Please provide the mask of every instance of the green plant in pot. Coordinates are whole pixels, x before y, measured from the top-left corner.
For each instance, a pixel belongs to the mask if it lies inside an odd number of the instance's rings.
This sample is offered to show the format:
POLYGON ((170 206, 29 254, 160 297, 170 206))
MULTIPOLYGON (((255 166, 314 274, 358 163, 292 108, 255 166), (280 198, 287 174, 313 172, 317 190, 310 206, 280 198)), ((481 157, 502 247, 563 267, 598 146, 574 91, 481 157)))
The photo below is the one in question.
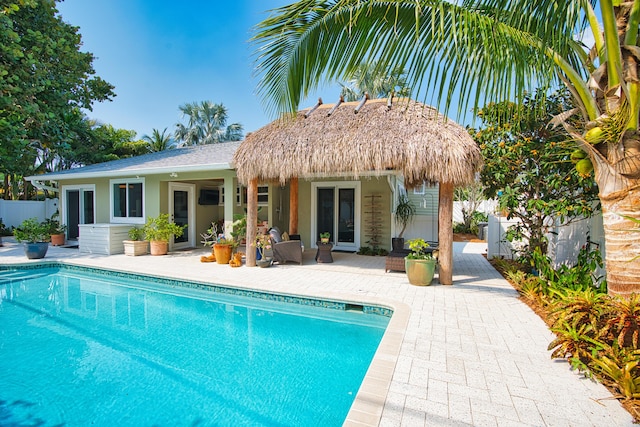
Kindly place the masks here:
POLYGON ((319 234, 321 242, 322 243, 329 243, 330 237, 331 236, 330 232, 323 232, 319 234))
POLYGON ((406 193, 401 193, 398 199, 398 203, 394 212, 395 216, 395 220, 398 225, 401 226, 400 232, 396 238, 392 238, 392 247, 395 252, 404 248, 404 240, 403 235, 408 225, 412 222, 416 212, 415 206, 412 203, 406 193))
POLYGON ((17 241, 23 243, 26 256, 30 259, 39 259, 44 257, 47 252, 49 244, 49 229, 45 222, 40 222, 36 217, 33 218, 25 219, 20 226, 14 229, 14 236, 17 241))
POLYGON ((128 230, 128 240, 123 240, 124 251, 125 255, 134 256, 145 255, 148 251, 149 242, 146 240, 144 240, 145 236, 145 232, 143 228, 133 227, 128 230))
POLYGON ((172 236, 180 237, 183 233, 186 226, 180 226, 169 220, 169 214, 159 214, 156 218, 149 217, 143 228, 145 239, 150 241, 151 255, 166 255, 168 252, 168 243, 172 236))
POLYGON ((430 285, 434 277, 437 261, 433 254, 429 244, 423 239, 413 239, 408 241, 409 246, 411 253, 405 257, 405 270, 410 283, 417 286, 426 286, 430 285))
POLYGON ((59 220, 59 214, 60 213, 56 212, 49 218, 44 221, 43 225, 47 228, 50 238, 51 245, 56 246, 61 246, 65 244, 65 235, 67 228, 66 224, 61 224, 59 220))

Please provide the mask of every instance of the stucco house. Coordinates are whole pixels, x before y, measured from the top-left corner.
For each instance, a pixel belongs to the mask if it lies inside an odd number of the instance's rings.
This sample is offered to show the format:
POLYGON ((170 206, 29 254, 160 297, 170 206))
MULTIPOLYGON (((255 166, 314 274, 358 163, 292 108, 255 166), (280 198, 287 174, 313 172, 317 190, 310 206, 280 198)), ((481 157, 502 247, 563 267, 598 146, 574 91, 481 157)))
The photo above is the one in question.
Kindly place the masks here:
MULTIPOLYGON (((148 217, 168 212, 176 223, 188 225, 184 236, 170 243, 170 251, 200 245, 200 235, 214 222, 223 221, 227 235, 231 230, 234 216, 247 214, 248 221, 263 222, 299 236, 306 247, 315 247, 320 233, 330 232, 334 250, 357 251, 360 246, 377 246, 389 249, 396 230, 393 212, 399 193, 407 189, 419 212, 414 225, 404 236, 439 241, 442 199, 447 200, 446 218, 451 218, 453 187, 472 181, 482 162, 480 151, 464 128, 441 116, 432 108, 413 101, 393 103, 384 99, 366 102, 320 105, 300 112, 294 117, 280 119, 247 136, 244 141, 181 148, 26 178, 39 187, 55 181, 60 194, 61 219, 68 226, 67 239, 79 239, 80 251, 110 253, 122 253, 122 241, 130 227, 143 225, 148 217)), ((248 236, 255 232, 255 225, 248 224, 248 236)), ((451 229, 450 219, 444 224, 451 229)))
MULTIPOLYGON (((233 156, 240 142, 229 142, 169 150, 42 175, 26 177, 36 186, 43 186, 45 182, 56 181, 60 202, 60 217, 67 226, 67 239, 74 241, 84 232, 85 236, 100 234, 101 242, 79 242, 82 250, 88 252, 112 254, 123 252, 122 242, 129 228, 143 225, 149 216, 156 216, 160 213, 169 213, 178 224, 188 224, 185 234, 170 245, 172 250, 198 246, 201 240, 200 234, 209 228, 212 222, 223 222, 228 233, 236 216, 246 214, 247 200, 247 189, 238 182, 233 163, 233 156)), ((300 181, 299 188, 299 233, 306 247, 314 247, 318 232, 328 231, 335 237, 335 250, 356 251, 361 246, 367 246, 371 236, 373 221, 377 224, 377 232, 381 247, 391 247, 391 237, 395 236, 395 224, 392 220, 393 201, 398 191, 402 191, 402 177, 391 171, 381 176, 369 176, 365 174, 357 179, 346 179, 342 177, 318 177, 300 181)), ((258 186, 258 219, 288 231, 289 217, 289 186, 266 182, 258 186)), ((413 233, 437 241, 437 186, 425 185, 408 192, 418 210, 413 233)))

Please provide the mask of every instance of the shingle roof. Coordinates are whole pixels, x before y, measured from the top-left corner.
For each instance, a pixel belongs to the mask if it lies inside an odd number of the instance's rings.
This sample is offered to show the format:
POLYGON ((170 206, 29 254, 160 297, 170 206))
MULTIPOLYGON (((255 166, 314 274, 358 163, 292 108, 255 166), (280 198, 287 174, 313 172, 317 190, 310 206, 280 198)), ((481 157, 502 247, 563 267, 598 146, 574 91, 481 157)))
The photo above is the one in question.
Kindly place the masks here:
POLYGON ((223 143, 193 146, 151 153, 139 156, 90 165, 73 169, 26 177, 29 180, 52 180, 130 175, 145 175, 168 172, 191 172, 233 169, 233 156, 241 142, 226 142, 223 143))

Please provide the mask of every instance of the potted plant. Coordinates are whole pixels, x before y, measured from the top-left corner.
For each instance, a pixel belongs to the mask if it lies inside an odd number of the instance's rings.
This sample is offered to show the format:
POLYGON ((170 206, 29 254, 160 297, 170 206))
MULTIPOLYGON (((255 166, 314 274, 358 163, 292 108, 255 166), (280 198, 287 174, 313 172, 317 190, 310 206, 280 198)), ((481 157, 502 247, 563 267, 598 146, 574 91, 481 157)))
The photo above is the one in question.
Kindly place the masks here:
POLYGON ((395 216, 395 221, 401 228, 397 238, 392 238, 392 250, 397 251, 404 249, 404 240, 403 235, 406 229, 407 225, 411 223, 416 212, 415 206, 411 202, 407 194, 401 193, 398 199, 398 203, 394 212, 395 216))
POLYGON ((4 236, 6 232, 6 228, 4 223, 3 222, 1 217, 0 219, 0 247, 4 246, 3 245, 2 240, 2 236, 4 236))
POLYGON ((149 217, 143 228, 145 239, 150 241, 150 251, 151 255, 166 255, 168 252, 168 241, 173 236, 180 237, 183 233, 185 226, 180 226, 170 221, 168 214, 159 214, 156 218, 149 217))
POLYGON ((30 218, 24 220, 19 227, 14 229, 14 237, 18 242, 22 242, 26 256, 30 259, 39 259, 44 257, 47 252, 49 244, 49 227, 43 222, 39 222, 37 218, 30 218))
POLYGON ((49 219, 44 220, 44 225, 47 227, 50 238, 51 245, 56 246, 61 246, 65 244, 65 235, 67 227, 66 225, 60 223, 59 218, 59 213, 55 212, 49 219))
MULTIPOLYGON (((231 259, 234 250, 239 243, 233 239, 228 239, 223 235, 224 227, 212 221, 212 226, 204 233, 200 234, 205 239, 201 242, 206 246, 212 246, 212 257, 204 257, 209 258, 208 261, 214 261, 219 264, 228 264, 231 259)), ((234 235, 238 236, 235 232, 234 235)))
POLYGON ((260 234, 256 236, 256 247, 257 251, 256 264, 260 267, 269 267, 272 263, 272 258, 266 256, 266 250, 271 249, 271 244, 270 235, 266 234, 260 234))
POLYGON ((429 245, 424 239, 413 239, 408 241, 409 246, 411 253, 405 257, 405 270, 410 283, 417 286, 425 286, 430 285, 434 276, 437 261, 429 250, 428 251, 429 245))
POLYGON ((331 236, 329 232, 322 232, 321 234, 320 232, 320 237, 321 243, 325 244, 329 243, 330 236, 331 236))
POLYGON ((247 222, 247 218, 246 214, 244 215, 239 215, 234 215, 235 220, 232 224, 232 230, 230 234, 236 241, 241 242, 246 238, 247 222))
POLYGON ((143 229, 138 227, 134 227, 128 230, 128 235, 129 239, 123 241, 125 255, 132 256, 144 255, 148 253, 148 249, 149 243, 147 240, 144 240, 145 233, 143 229))

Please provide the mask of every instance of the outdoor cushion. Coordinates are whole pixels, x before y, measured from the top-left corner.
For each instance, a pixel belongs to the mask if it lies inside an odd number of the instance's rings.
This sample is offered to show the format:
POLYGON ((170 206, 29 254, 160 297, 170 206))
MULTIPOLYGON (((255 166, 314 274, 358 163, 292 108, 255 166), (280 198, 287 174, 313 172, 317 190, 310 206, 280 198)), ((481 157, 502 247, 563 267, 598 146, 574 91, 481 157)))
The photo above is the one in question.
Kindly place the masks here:
POLYGON ((291 240, 283 241, 283 233, 280 233, 279 229, 274 227, 269 231, 274 259, 277 263, 285 263, 288 261, 296 262, 302 265, 302 258, 303 248, 301 240, 291 240))
POLYGON ((283 241, 282 236, 279 230, 275 227, 274 227, 269 230, 269 235, 271 236, 271 240, 272 240, 274 244, 277 243, 279 243, 283 241))

